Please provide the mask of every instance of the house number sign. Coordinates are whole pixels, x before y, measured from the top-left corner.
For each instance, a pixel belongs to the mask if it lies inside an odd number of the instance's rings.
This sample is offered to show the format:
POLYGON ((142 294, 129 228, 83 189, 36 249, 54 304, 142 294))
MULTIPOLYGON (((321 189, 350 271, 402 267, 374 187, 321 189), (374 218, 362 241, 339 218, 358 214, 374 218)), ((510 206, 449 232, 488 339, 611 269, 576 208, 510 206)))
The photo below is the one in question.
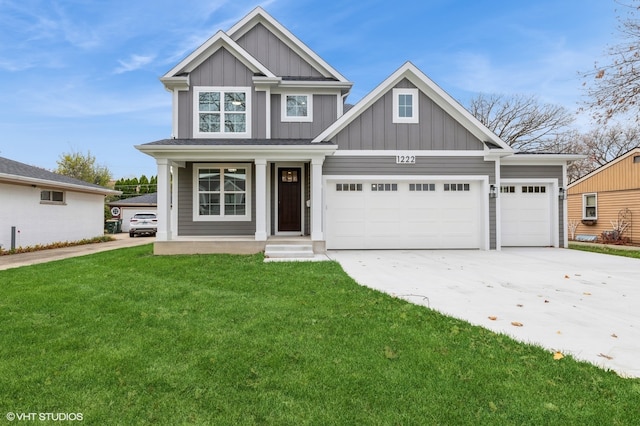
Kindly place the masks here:
POLYGON ((414 155, 397 155, 396 158, 396 164, 415 164, 416 160, 416 156, 414 155))

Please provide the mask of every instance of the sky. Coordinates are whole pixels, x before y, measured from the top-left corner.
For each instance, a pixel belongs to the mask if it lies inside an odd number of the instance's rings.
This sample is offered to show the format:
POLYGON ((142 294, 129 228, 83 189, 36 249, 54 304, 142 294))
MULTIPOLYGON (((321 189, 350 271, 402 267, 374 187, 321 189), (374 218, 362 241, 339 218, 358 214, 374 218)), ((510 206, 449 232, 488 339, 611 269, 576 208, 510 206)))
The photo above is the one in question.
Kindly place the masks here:
MULTIPOLYGON (((595 62, 606 62, 606 49, 620 41, 616 28, 619 5, 613 0, 399 0, 393 1, 221 0, 0 0, 0 156, 53 171, 63 154, 78 152, 94 156, 98 164, 108 167, 115 179, 157 175, 154 159, 136 150, 133 146, 171 137, 171 97, 158 79, 219 30, 225 31, 259 5, 355 85, 346 102, 354 104, 409 60, 464 106, 476 94, 535 95, 540 102, 560 105, 577 112, 585 94, 580 73, 592 70, 595 62)), ((578 115, 576 125, 589 126, 588 118, 578 115)))

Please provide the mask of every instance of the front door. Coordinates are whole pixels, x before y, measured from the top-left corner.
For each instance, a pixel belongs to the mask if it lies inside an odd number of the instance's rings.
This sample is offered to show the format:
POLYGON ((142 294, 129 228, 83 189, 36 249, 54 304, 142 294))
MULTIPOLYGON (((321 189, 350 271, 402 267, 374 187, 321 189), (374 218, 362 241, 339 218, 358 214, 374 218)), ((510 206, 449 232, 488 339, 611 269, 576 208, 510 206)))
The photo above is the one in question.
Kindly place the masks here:
POLYGON ((301 232, 301 193, 302 183, 301 168, 279 168, 278 179, 278 232, 301 232))

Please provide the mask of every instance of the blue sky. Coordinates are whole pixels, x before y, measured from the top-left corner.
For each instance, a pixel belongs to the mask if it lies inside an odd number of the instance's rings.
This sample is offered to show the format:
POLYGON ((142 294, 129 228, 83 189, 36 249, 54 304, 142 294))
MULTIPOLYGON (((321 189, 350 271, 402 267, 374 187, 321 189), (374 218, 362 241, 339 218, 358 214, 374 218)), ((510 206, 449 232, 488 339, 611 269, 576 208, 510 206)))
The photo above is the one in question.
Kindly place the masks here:
MULTIPOLYGON (((476 93, 536 94, 542 102, 555 103, 575 111, 584 94, 579 71, 591 70, 595 61, 603 60, 606 47, 616 43, 616 3, 612 0, 546 0, 526 1, 480 0, 413 0, 345 2, 341 1, 269 0, 261 2, 242 0, 106 0, 0 0, 0 156, 52 170, 62 153, 91 151, 99 164, 107 166, 115 178, 157 174, 154 160, 136 150, 134 145, 171 137, 171 98, 158 79, 219 29, 227 30, 259 4, 355 85, 347 102, 356 102, 409 59, 464 106, 476 93)), ((585 116, 577 122, 588 126, 585 116)))

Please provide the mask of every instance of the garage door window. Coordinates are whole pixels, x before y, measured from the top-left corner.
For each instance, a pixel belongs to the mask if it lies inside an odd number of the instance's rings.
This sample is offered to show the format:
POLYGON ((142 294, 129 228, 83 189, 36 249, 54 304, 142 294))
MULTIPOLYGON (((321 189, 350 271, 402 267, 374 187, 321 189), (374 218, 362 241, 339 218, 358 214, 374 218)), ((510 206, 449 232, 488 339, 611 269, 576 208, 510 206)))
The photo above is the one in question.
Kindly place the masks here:
POLYGON ((597 194, 583 194, 583 219, 597 219, 597 194))
POLYGON ((336 191, 340 192, 353 191, 362 191, 362 184, 358 183, 359 184, 353 183, 337 183, 336 186, 336 191))
POLYGON ((435 184, 431 183, 416 183, 418 184, 411 183, 413 184, 409 184, 409 191, 422 192, 436 191, 435 190, 435 184))
POLYGON ((501 186, 500 191, 502 193, 515 193, 515 186, 501 186))
POLYGON ((466 183, 452 183, 450 184, 446 183, 448 184, 444 184, 444 190, 445 192, 454 191, 470 191, 470 184, 466 183))
POLYGON ((379 184, 373 183, 371 189, 374 192, 379 192, 396 191, 398 190, 398 186, 396 183, 390 184, 391 183, 379 184))
POLYGON ((522 186, 522 193, 546 193, 546 186, 522 186))

